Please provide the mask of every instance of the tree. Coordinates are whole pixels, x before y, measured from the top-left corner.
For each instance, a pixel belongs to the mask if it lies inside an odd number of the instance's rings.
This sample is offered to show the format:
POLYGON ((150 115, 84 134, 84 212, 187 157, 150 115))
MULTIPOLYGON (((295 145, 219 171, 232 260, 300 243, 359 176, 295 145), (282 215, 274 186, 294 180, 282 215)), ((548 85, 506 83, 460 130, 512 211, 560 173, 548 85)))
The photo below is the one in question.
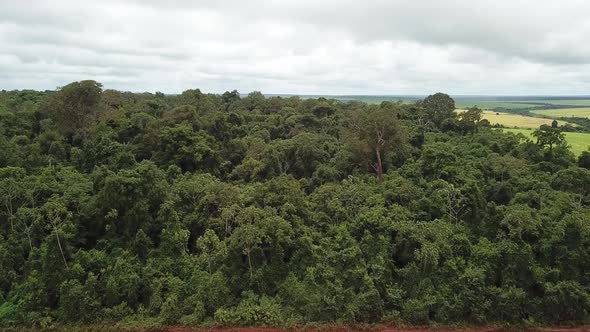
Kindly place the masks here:
POLYGON ((548 146, 550 151, 552 151, 554 146, 559 145, 565 142, 565 136, 560 129, 551 127, 547 125, 541 125, 539 129, 535 130, 532 134, 537 140, 537 144, 543 147, 548 146))
POLYGON ((194 171, 200 169, 215 172, 221 163, 221 159, 217 150, 216 142, 212 136, 202 130, 194 131, 189 124, 184 123, 173 127, 163 128, 160 132, 158 150, 154 152, 154 159, 161 165, 169 165, 174 164, 180 167, 184 171, 194 171))
POLYGON ((578 166, 586 169, 590 169, 590 152, 588 151, 583 151, 581 155, 578 158, 578 166))
MULTIPOLYGON (((557 127, 543 126, 536 132, 538 144, 518 135, 487 129, 480 109, 471 108, 454 116, 452 99, 442 93, 430 96, 420 103, 383 102, 378 104, 321 98, 265 97, 258 92, 242 99, 236 90, 217 95, 194 89, 175 95, 105 91, 77 82, 58 91, 0 91, 0 329, 77 329, 79 324, 118 324, 139 319, 158 325, 240 324, 301 326, 319 323, 381 324, 386 322, 473 325, 494 322, 504 325, 578 325, 588 321, 590 309, 590 154, 588 150, 575 160, 557 127), (80 121, 67 117, 77 112, 82 116, 80 121)), ((576 131, 586 131, 587 123, 577 119, 576 131)))
POLYGON ((213 273, 213 268, 215 263, 219 263, 222 258, 224 258, 227 252, 226 244, 219 239, 215 233, 215 232, 210 229, 208 229, 203 236, 200 237, 197 241, 196 247, 198 248, 203 258, 206 262, 208 271, 210 275, 213 273))
POLYGON ((549 282, 544 285, 546 294, 542 301, 541 308, 540 308, 544 315, 545 321, 559 321, 582 322, 587 316, 590 309, 590 296, 577 281, 565 280, 555 283, 549 282))
POLYGON ((52 231, 56 238, 59 251, 65 267, 67 268, 68 266, 64 250, 64 245, 62 245, 62 239, 59 234, 63 233, 62 226, 67 222, 71 219, 72 215, 70 211, 68 211, 62 200, 55 196, 54 196, 44 205, 44 209, 46 220, 48 221, 52 231))
POLYGON ((247 110, 250 111, 261 108, 265 102, 265 96, 259 91, 253 91, 248 94, 248 96, 242 99, 242 103, 247 110))
POLYGON ((459 119, 459 124, 462 131, 466 133, 472 133, 477 131, 483 116, 483 111, 476 107, 472 107, 459 114, 460 121, 459 119))
POLYGON ((399 152, 406 141, 406 135, 400 121, 397 116, 397 112, 377 106, 372 106, 368 110, 353 113, 350 120, 348 136, 348 140, 349 144, 360 159, 376 173, 379 182, 383 182, 384 166, 384 161, 392 152, 397 151, 399 152))
POLYGON ((222 100, 224 104, 224 110, 227 112, 232 106, 233 105, 241 100, 240 93, 236 90, 231 91, 231 92, 227 91, 222 94, 222 100))
POLYGON ((81 135, 85 138, 89 129, 90 125, 96 121, 102 112, 101 104, 102 86, 100 83, 90 80, 86 80, 69 84, 60 89, 49 101, 48 110, 52 115, 56 124, 64 136, 77 135, 81 135))
POLYGON ((453 120, 456 118, 455 107, 455 101, 448 95, 440 92, 433 95, 430 95, 422 101, 422 107, 425 109, 431 120, 435 125, 436 127, 441 128, 445 120, 453 120))
POLYGON ((242 254, 246 256, 247 260, 248 267, 248 271, 250 283, 253 281, 254 267, 252 260, 253 251, 259 248, 262 242, 263 235, 260 229, 256 225, 250 224, 246 224, 240 226, 235 229, 233 233, 231 238, 234 246, 241 249, 242 254))
POLYGON ((554 175, 552 183, 555 188, 574 194, 576 196, 578 204, 581 204, 585 196, 590 195, 590 171, 584 168, 576 167, 572 167, 562 170, 561 170, 554 175))
POLYGON ((0 168, 0 201, 2 214, 7 217, 10 225, 10 229, 13 233, 15 230, 15 217, 18 209, 31 201, 27 197, 26 187, 24 185, 24 179, 26 174, 25 169, 13 167, 8 167, 6 168, 0 168))
POLYGON ((465 211, 466 199, 459 189, 455 188, 452 184, 450 184, 440 191, 444 195, 446 203, 445 206, 448 218, 451 223, 455 223, 460 221, 463 216, 468 212, 465 211))

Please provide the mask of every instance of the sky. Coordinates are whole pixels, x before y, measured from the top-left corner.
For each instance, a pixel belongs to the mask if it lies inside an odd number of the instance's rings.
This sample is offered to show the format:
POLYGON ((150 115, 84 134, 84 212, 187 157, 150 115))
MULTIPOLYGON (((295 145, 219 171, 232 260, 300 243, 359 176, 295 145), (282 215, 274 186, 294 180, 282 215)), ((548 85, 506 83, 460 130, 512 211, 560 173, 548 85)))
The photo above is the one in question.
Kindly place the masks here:
POLYGON ((221 1, 181 0, 108 0, 92 1, 70 0, 0 0, 0 89, 55 89, 73 81, 92 79, 101 82, 105 88, 139 92, 179 93, 185 90, 198 88, 205 92, 219 93, 235 89, 241 92, 260 91, 264 93, 315 94, 422 95, 440 91, 455 95, 590 95, 590 0, 497 0, 491 1, 459 0, 283 0, 229 0, 221 1))

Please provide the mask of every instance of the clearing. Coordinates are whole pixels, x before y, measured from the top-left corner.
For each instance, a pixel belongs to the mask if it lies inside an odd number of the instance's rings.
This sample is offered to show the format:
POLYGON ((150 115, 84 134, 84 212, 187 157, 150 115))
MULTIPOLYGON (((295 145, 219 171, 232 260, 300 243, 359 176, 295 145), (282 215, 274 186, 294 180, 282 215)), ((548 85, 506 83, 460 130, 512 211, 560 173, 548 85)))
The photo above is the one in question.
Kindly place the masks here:
MULTIPOLYGON (((517 114, 498 112, 492 111, 483 111, 483 118, 488 120, 492 125, 498 124, 506 127, 515 128, 521 128, 538 129, 542 124, 551 125, 553 119, 541 118, 534 117, 517 114)), ((558 121, 558 125, 564 125, 568 122, 562 121, 558 121)), ((459 110, 456 112, 463 112, 464 110, 459 110)))

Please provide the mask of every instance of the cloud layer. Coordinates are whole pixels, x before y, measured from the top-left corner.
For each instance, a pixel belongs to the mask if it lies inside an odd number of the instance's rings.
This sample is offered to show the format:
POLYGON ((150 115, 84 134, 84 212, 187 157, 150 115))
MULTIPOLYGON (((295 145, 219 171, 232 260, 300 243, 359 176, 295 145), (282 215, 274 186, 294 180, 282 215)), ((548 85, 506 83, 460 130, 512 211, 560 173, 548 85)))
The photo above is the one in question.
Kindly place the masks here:
POLYGON ((502 95, 543 94, 559 95, 590 94, 590 16, 590 2, 583 0, 546 1, 520 0, 475 1, 459 0, 381 0, 365 1, 255 0, 251 1, 115 0, 88 1, 55 0, 29 2, 0 0, 0 89, 51 89, 79 79, 95 79, 109 88, 136 91, 160 91, 174 94, 191 87, 214 93, 237 88, 241 92, 260 90, 266 93, 337 94, 422 94, 443 90, 453 94, 498 94, 502 95))

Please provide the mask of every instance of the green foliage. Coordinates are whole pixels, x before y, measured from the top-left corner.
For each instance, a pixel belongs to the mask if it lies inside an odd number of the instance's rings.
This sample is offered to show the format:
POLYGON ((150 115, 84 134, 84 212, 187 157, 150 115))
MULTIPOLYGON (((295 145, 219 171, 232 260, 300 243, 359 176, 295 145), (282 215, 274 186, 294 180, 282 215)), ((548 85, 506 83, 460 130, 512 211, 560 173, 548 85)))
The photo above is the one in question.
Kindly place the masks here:
POLYGON ((577 281, 560 281, 556 284, 550 283, 545 284, 545 296, 541 304, 542 310, 545 315, 544 319, 550 322, 554 321, 559 322, 583 322, 587 317, 590 311, 590 296, 587 291, 582 288, 577 281))
POLYGON ((14 304, 7 302, 1 304, 0 307, 0 327, 9 327, 15 323, 16 319, 16 307, 14 304))
POLYGON ((68 280, 62 283, 60 289, 60 307, 63 313, 63 317, 65 320, 74 322, 78 321, 89 322, 96 319, 100 304, 97 299, 92 278, 90 277, 85 286, 83 285, 77 280, 68 280))
POLYGON ((78 82, 71 83, 61 88, 56 94, 52 95, 47 106, 51 113, 50 113, 61 132, 65 135, 81 134, 85 135, 90 126, 101 112, 101 103, 102 85, 94 81, 87 80, 78 82))
POLYGON ((167 297, 162 306, 160 310, 160 318, 164 324, 173 324, 177 322, 181 317, 181 313, 179 309, 179 300, 177 294, 172 294, 167 297))
POLYGON ((422 104, 429 118, 434 124, 437 127, 442 128, 444 124, 448 124, 448 121, 452 121, 456 117, 455 110, 456 109, 454 100, 446 94, 442 93, 437 93, 427 97, 423 100, 422 104))
POLYGON ((460 128, 465 132, 473 132, 477 130, 483 117, 483 111, 476 107, 472 107, 463 112, 459 114, 459 119, 460 117, 459 124, 460 128))
POLYGON ((205 94, 196 88, 176 95, 103 91, 99 82, 79 81, 52 92, 0 91, 0 150, 0 327, 38 327, 46 330, 62 324, 162 325, 293 326, 314 323, 506 324, 581 325, 590 319, 590 192, 589 153, 582 153, 577 161, 569 150, 560 128, 541 127, 534 140, 490 128, 476 107, 457 115, 452 98, 440 92, 416 103, 384 102, 376 104, 320 98, 270 97, 256 91, 242 98, 236 90, 219 95, 205 94))
POLYGON ((277 300, 264 296, 258 296, 250 292, 243 294, 241 302, 234 309, 227 309, 221 308, 215 312, 215 317, 216 321, 223 325, 242 326, 276 326, 285 323, 286 318, 283 312, 280 304, 277 300))
POLYGON ((398 118, 396 109, 383 104, 379 107, 372 106, 365 110, 356 110, 350 114, 350 119, 349 128, 346 134, 348 138, 349 144, 360 165, 365 165, 372 169, 377 175, 379 182, 383 181, 383 174, 388 169, 384 165, 387 159, 391 158, 390 154, 395 153, 399 155, 403 155, 405 140, 405 132, 398 118))
POLYGON ((562 133, 560 129, 547 125, 541 125, 539 129, 534 131, 532 135, 537 138, 537 144, 544 147, 548 146, 551 151, 554 145, 558 145, 564 142, 565 138, 564 134, 562 133))

